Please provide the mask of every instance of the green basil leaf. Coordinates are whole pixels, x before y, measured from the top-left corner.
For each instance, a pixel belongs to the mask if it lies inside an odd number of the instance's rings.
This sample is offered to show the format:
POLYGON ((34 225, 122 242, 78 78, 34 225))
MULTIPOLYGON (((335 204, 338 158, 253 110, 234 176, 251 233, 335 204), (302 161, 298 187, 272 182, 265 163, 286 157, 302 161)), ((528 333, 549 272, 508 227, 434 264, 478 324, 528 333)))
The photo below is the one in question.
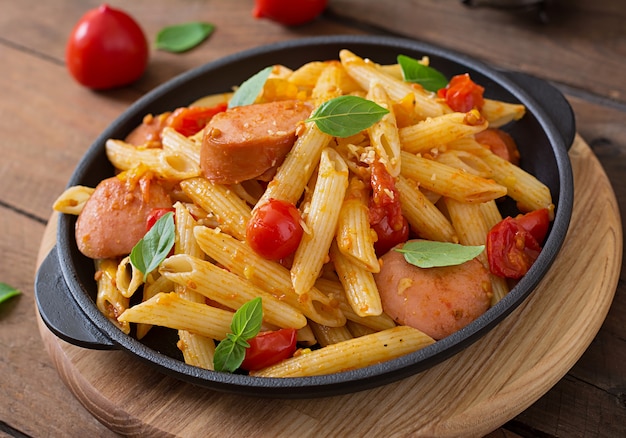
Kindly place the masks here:
POLYGON ((184 52, 196 46, 206 39, 216 28, 213 24, 204 22, 191 22, 180 24, 164 27, 157 33, 156 40, 156 48, 167 51, 177 53, 184 52))
POLYGON ((257 297, 241 306, 234 314, 231 324, 232 333, 229 333, 225 339, 220 342, 216 348, 214 355, 214 367, 216 371, 234 372, 239 367, 245 358, 246 349, 250 347, 247 340, 251 339, 259 333, 261 327, 263 315, 262 306, 262 299, 257 297))
POLYGON ((435 92, 442 88, 446 87, 449 81, 444 75, 434 68, 427 66, 412 58, 404 55, 398 55, 397 60, 401 67, 405 81, 419 84, 425 89, 429 91, 435 92))
POLYGON ((262 300, 259 296, 243 305, 235 312, 231 325, 231 329, 234 335, 245 340, 250 339, 257 335, 261 327, 263 314, 262 311, 262 300))
POLYGON ((385 115, 390 111, 384 108, 372 101, 357 96, 349 95, 343 95, 327 101, 320 105, 306 122, 314 122, 321 131, 330 135, 337 137, 348 137, 356 134, 370 127, 381 119, 385 115))
POLYGON ((404 254, 405 260, 409 263, 422 268, 449 266, 462 264, 478 256, 484 249, 484 245, 476 246, 467 246, 446 242, 439 242, 423 240, 414 240, 406 243, 402 248, 396 250, 404 254))
POLYGON ((0 303, 4 302, 15 296, 19 295, 21 293, 20 291, 5 283, 0 283, 0 303))
POLYGON ((239 368, 245 357, 246 348, 241 348, 241 347, 236 340, 234 335, 229 333, 227 337, 218 344, 214 353, 214 368, 216 371, 233 372, 239 368))
POLYGON ((132 265, 144 274, 144 281, 149 273, 156 269, 169 253, 175 242, 175 226, 172 212, 168 212, 160 218, 137 244, 133 248, 130 255, 130 260, 132 265))
POLYGON ((239 86, 230 100, 228 106, 230 108, 248 105, 254 103, 264 86, 266 81, 273 69, 273 66, 269 66, 254 75, 245 81, 239 86))

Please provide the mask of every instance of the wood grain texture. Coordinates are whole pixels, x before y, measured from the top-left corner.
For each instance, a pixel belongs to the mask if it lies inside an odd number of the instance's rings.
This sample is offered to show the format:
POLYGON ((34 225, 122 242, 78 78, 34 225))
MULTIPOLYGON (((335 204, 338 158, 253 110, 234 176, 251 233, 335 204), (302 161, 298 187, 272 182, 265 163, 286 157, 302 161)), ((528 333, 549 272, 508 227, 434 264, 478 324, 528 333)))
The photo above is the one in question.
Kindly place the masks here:
MULTIPOLYGON (((623 250, 619 211, 609 181, 586 144, 579 136, 570 152, 574 172, 575 200, 572 222, 564 245, 552 268, 527 300, 498 326, 475 344, 448 360, 418 375, 384 387, 342 396, 308 400, 260 399, 213 392, 163 376, 121 352, 92 351, 75 347, 58 339, 40 322, 40 333, 57 369, 71 391, 95 417, 114 431, 131 436, 157 435, 194 436, 199 434, 221 436, 335 436, 344 434, 382 436, 423 436, 456 437, 482 436, 494 430, 526 409, 561 379, 580 357, 595 337, 610 307, 618 278, 623 250), (594 239, 585 240, 580 238, 593 232, 594 239)), ((40 259, 47 251, 55 239, 49 228, 43 240, 40 259)))

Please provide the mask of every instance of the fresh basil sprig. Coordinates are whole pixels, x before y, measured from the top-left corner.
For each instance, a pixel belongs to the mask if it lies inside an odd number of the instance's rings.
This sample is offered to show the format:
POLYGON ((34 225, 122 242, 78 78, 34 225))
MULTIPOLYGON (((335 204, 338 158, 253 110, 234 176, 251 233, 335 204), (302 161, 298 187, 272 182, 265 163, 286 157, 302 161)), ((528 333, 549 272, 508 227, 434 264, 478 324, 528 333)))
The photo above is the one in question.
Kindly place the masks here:
POLYGON ((397 60, 401 67, 403 74, 404 80, 408 82, 418 83, 425 89, 429 91, 435 92, 442 88, 446 87, 448 80, 444 75, 437 70, 429 66, 424 65, 415 59, 404 55, 398 55, 397 60))
POLYGON ((466 246, 454 243, 423 240, 408 241, 402 248, 396 250, 404 254, 405 260, 409 263, 422 268, 426 268, 448 266, 458 265, 466 262, 478 256, 484 249, 484 245, 474 246, 466 246))
POLYGON ((228 107, 230 108, 252 104, 256 99, 262 90, 273 68, 272 66, 268 66, 251 77, 242 83, 235 92, 229 102, 228 107))
POLYGON ((221 341, 215 349, 214 358, 214 367, 216 371, 233 372, 239 368, 245 358, 246 349, 249 348, 248 340, 256 336, 259 332, 261 327, 263 315, 262 308, 262 301, 261 297, 257 297, 252 300, 244 304, 235 312, 230 326, 232 333, 228 333, 226 338, 221 341))
POLYGON ((5 283, 0 282, 0 303, 2 303, 6 301, 15 296, 19 295, 21 292, 13 287, 5 283))
POLYGON ((130 254, 130 261, 132 265, 144 274, 144 281, 149 273, 156 269, 169 253, 175 242, 175 225, 172 212, 168 212, 160 218, 144 236, 133 248, 130 254))
POLYGON ((320 131, 336 137, 348 137, 356 134, 370 127, 384 117, 390 111, 376 103, 367 99, 361 97, 350 95, 344 95, 329 100, 320 105, 305 122, 314 122, 320 131))
POLYGON ((204 22, 190 22, 188 23, 180 24, 164 27, 156 34, 156 48, 162 50, 176 53, 188 51, 202 42, 214 31, 215 27, 213 24, 204 22))

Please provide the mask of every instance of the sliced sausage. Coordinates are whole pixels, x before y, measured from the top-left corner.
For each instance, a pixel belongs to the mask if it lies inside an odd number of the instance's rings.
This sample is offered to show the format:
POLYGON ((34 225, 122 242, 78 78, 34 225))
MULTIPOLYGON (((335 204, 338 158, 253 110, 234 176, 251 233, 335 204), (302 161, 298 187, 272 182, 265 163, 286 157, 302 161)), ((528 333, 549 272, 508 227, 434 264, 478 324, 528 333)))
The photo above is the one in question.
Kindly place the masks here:
POLYGON ((382 257, 381 270, 375 277, 381 298, 383 310, 399 324, 411 326, 420 330, 437 340, 441 339, 461 329, 485 312, 489 308, 492 295, 489 274, 485 267, 476 258, 460 265, 444 267, 420 268, 406 262, 403 254, 392 249, 382 257))
POLYGON ((161 140, 160 133, 167 124, 168 117, 170 116, 171 112, 167 112, 154 116, 150 114, 144 117, 142 123, 129 133, 125 140, 125 142, 132 144, 136 146, 159 147, 161 146, 161 140))
POLYGON ((296 140, 296 126, 310 115, 312 108, 308 103, 290 100, 236 107, 215 115, 205 128, 201 152, 200 166, 206 178, 214 182, 224 184, 234 184, 246 180, 259 177, 280 165, 296 140))
POLYGON ((133 180, 126 180, 119 177, 112 177, 99 183, 85 205, 77 220, 75 231, 76 239, 79 250, 85 255, 91 258, 107 258, 126 255, 130 253, 134 245, 146 234, 146 218, 154 208, 164 208, 171 207, 172 203, 166 188, 156 180, 146 176, 133 180))

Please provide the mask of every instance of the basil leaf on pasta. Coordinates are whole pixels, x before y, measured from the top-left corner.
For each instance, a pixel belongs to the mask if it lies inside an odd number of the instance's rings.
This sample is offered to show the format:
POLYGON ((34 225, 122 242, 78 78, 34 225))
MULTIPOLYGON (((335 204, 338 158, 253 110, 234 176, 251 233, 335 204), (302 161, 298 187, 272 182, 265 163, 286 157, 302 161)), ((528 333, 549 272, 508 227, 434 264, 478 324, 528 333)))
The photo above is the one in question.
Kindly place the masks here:
POLYGON ((423 240, 408 241, 402 248, 395 250, 402 253, 406 261, 411 264, 423 268, 449 266, 458 265, 466 262, 478 256, 484 249, 484 245, 476 246, 466 246, 454 243, 423 240))
POLYGON ((237 89, 229 102, 228 107, 230 108, 247 105, 254 103, 256 99, 262 90, 266 81, 273 69, 273 67, 269 66, 254 75, 242 83, 237 89))
POLYGON ((337 137, 348 137, 356 134, 370 127, 377 122, 390 111, 372 101, 357 96, 349 95, 343 95, 327 101, 320 105, 306 122, 314 122, 321 131, 327 134, 337 137))
POLYGON ((429 91, 435 92, 444 87, 448 84, 448 79, 441 73, 437 70, 421 63, 416 59, 403 55, 398 55, 397 60, 401 67, 405 81, 419 84, 425 89, 429 91))
POLYGON ((175 242, 175 226, 172 212, 168 212, 159 219, 154 225, 145 235, 133 248, 130 255, 130 260, 132 265, 144 274, 144 281, 149 273, 156 269, 169 253, 175 242))

